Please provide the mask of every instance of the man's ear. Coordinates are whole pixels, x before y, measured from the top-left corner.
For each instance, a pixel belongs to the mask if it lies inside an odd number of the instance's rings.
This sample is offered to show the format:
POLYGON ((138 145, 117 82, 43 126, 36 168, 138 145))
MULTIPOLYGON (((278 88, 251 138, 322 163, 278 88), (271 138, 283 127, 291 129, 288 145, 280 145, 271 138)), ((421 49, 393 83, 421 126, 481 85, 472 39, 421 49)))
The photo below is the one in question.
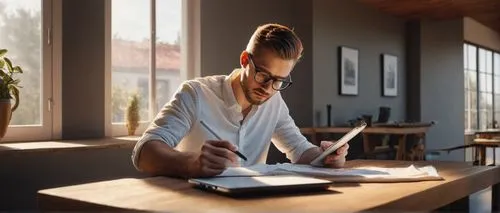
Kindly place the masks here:
POLYGON ((247 51, 245 50, 244 52, 243 50, 240 56, 240 64, 242 68, 246 68, 244 67, 248 66, 249 62, 249 55, 247 51))

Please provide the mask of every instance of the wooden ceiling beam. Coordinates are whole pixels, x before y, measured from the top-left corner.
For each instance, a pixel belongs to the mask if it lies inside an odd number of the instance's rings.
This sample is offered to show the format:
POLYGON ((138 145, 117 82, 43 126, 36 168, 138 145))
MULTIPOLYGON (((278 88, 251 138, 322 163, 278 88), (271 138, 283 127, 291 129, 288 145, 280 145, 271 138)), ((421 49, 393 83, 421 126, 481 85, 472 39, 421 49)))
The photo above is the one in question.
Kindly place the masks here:
POLYGON ((463 17, 470 17, 499 32, 500 32, 500 0, 358 0, 379 10, 392 15, 408 19, 427 19, 440 20, 453 19, 463 17))

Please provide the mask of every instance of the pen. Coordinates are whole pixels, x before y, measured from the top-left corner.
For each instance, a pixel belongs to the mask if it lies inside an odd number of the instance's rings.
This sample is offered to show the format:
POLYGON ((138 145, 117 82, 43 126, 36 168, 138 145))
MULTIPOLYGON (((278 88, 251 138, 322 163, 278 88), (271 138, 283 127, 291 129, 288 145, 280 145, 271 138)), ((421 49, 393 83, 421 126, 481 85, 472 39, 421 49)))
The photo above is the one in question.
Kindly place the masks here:
MULTIPOLYGON (((219 140, 222 140, 222 138, 215 133, 209 126, 202 121, 199 122, 203 125, 201 126, 203 126, 212 134, 219 140)), ((230 150, 244 160, 247 161, 247 159, 243 154, 238 151, 234 151, 230 150)))

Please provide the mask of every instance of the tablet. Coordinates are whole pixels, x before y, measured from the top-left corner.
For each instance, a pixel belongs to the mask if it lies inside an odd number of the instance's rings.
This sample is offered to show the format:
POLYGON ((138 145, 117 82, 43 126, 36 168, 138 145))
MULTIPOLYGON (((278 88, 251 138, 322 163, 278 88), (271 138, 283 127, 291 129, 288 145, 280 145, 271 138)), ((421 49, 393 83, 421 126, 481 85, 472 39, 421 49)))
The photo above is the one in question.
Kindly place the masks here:
POLYGON ((365 122, 361 122, 361 124, 350 131, 337 141, 321 154, 313 160, 310 164, 313 166, 323 166, 323 162, 325 157, 329 155, 347 143, 354 137, 359 133, 366 127, 366 123, 365 122))
POLYGON ((292 193, 297 191, 326 190, 332 183, 332 181, 310 177, 287 175, 281 175, 277 176, 252 176, 254 177, 247 176, 200 178, 192 178, 187 181, 192 184, 197 188, 222 193, 228 195, 238 195, 250 193, 275 192, 288 192, 292 193))

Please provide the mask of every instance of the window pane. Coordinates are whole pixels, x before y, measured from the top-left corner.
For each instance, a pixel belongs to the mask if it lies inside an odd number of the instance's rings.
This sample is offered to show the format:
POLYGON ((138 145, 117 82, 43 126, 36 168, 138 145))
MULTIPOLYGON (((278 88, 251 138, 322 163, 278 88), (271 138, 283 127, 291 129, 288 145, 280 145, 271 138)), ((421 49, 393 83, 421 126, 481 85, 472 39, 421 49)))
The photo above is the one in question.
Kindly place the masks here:
POLYGON ((486 50, 480 48, 479 51, 479 71, 482 72, 486 72, 486 50))
POLYGON ((493 126, 492 115, 492 111, 480 111, 480 129, 492 128, 493 126))
POLYGON ((480 93, 480 98, 479 103, 480 108, 478 109, 483 110, 492 109, 492 103, 491 105, 492 99, 492 95, 489 93, 480 93))
POLYGON ((470 85, 469 81, 470 83, 469 77, 469 73, 470 72, 466 71, 464 73, 464 88, 467 89, 469 88, 469 83, 470 85))
POLYGON ((468 68, 472 70, 477 70, 477 62, 476 64, 477 58, 477 48, 474 46, 469 45, 468 52, 468 63, 469 67, 468 68))
POLYGON ((493 56, 491 51, 486 51, 485 57, 486 63, 486 72, 488 73, 492 73, 493 71, 493 56))
POLYGON ((500 76, 495 76, 494 79, 494 90, 496 94, 500 94, 500 76))
POLYGON ((157 100, 158 109, 168 102, 181 83, 180 73, 181 65, 181 32, 182 18, 181 13, 182 9, 181 6, 182 0, 156 0, 156 17, 157 15, 156 26, 157 37, 156 44, 156 78, 157 100))
POLYGON ((500 111, 500 94, 496 94, 498 95, 495 95, 495 101, 494 99, 495 103, 495 111, 500 111))
POLYGON ((485 79, 486 85, 486 91, 491 93, 493 88, 492 87, 493 80, 492 77, 493 79, 492 75, 488 74, 487 76, 486 74, 486 81, 485 79))
POLYGON ((150 62, 149 58, 150 52, 149 42, 150 38, 150 6, 149 1, 125 0, 112 0, 112 84, 112 122, 125 122, 125 112, 129 98, 134 94, 138 94, 139 98, 139 113, 141 122, 149 120, 148 108, 149 94, 149 72, 150 62))
POLYGON ((485 129, 487 125, 487 118, 486 118, 487 116, 486 111, 482 110, 481 112, 480 110, 479 123, 480 121, 479 125, 480 123, 479 128, 481 129, 485 129))
POLYGON ((487 93, 486 96, 486 107, 487 105, 486 109, 492 111, 493 109, 493 95, 491 93, 487 93))
POLYGON ((464 128, 466 129, 470 129, 469 124, 469 115, 468 117, 469 112, 466 110, 464 113, 464 128))
POLYGON ((467 110, 469 109, 469 99, 470 99, 468 90, 465 90, 464 93, 464 109, 467 110))
POLYGON ((470 105, 471 110, 477 110, 477 92, 475 91, 470 91, 469 89, 470 105))
POLYGON ((499 128, 498 127, 500 120, 500 111, 498 111, 496 112, 495 113, 494 125, 495 124, 497 125, 493 127, 495 128, 499 128))
POLYGON ((469 88, 471 90, 477 90, 477 73, 475 72, 468 72, 469 80, 470 81, 469 88))
POLYGON ((41 85, 42 77, 42 60, 41 25, 42 21, 41 14, 41 0, 0 0, 0 48, 8 49, 7 57, 12 61, 14 65, 18 65, 24 70, 23 74, 14 75, 14 78, 20 80, 20 103, 18 108, 12 115, 11 125, 41 125, 41 101, 42 89, 41 85))
POLYGON ((494 56, 494 71, 495 75, 499 75, 500 77, 500 55, 499 53, 495 53, 494 56))
POLYGON ((486 92, 487 90, 486 91, 487 86, 486 79, 487 81, 486 77, 486 74, 482 73, 480 73, 479 76, 480 77, 479 80, 479 91, 482 92, 486 92))
POLYGON ((493 112, 491 110, 487 110, 489 111, 486 111, 486 126, 487 124, 486 128, 493 128, 493 112))
POLYGON ((478 129, 477 120, 477 112, 475 111, 471 111, 471 112, 470 116, 471 114, 470 120, 471 118, 471 129, 478 129))
POLYGON ((463 53, 464 53, 463 57, 464 65, 464 69, 467 69, 468 67, 468 56, 467 58, 468 54, 467 56, 468 52, 468 45, 466 44, 464 44, 463 49, 463 53))

